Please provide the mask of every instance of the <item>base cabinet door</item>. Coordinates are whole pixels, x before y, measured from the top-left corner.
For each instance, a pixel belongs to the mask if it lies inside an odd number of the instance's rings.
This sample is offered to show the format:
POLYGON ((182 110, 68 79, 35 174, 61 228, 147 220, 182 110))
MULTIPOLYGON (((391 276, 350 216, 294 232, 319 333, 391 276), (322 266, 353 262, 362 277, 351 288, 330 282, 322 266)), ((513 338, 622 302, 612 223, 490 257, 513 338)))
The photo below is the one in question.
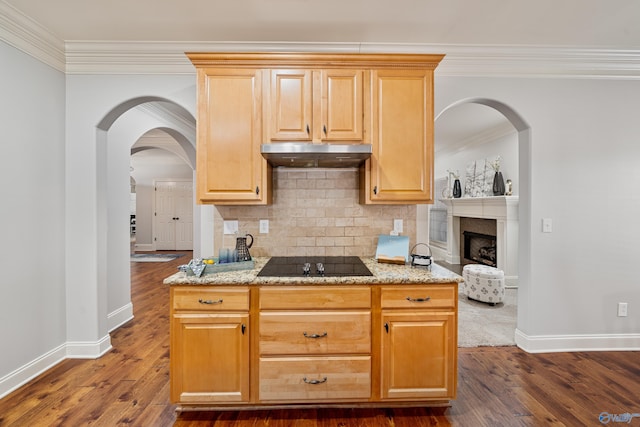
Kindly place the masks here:
POLYGON ((249 314, 239 314, 210 313, 212 314, 174 314, 172 321, 171 356, 171 400, 176 403, 193 404, 249 402, 249 336, 247 328, 249 324, 249 314))
POLYGON ((439 312, 434 313, 424 312, 382 312, 382 353, 381 357, 382 381, 382 399, 412 399, 431 398, 454 399, 457 370, 456 348, 457 342, 455 313, 439 312))

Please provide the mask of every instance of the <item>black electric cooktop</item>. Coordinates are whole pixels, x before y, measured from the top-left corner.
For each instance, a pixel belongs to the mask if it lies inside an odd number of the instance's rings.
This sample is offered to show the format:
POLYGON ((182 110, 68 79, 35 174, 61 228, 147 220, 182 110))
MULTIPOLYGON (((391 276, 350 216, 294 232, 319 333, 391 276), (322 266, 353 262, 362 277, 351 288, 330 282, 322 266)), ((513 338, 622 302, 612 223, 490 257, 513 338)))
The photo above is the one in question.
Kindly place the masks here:
POLYGON ((359 257, 353 256, 294 256, 292 257, 272 257, 259 272, 257 276, 268 277, 334 277, 357 276, 372 276, 372 274, 359 257))

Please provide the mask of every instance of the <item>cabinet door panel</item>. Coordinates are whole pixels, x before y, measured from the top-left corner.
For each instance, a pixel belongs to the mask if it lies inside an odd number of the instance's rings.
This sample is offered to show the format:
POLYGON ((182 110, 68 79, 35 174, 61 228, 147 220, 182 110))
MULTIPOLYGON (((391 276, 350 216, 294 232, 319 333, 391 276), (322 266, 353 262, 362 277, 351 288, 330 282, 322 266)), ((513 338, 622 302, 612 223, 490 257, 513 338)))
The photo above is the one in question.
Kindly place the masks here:
POLYGON ((383 331, 382 346, 382 399, 438 398, 451 399, 455 398, 455 389, 457 370, 457 335, 455 313, 383 313, 382 318, 383 331))
POLYGON ((432 193, 433 161, 433 114, 432 71, 398 70, 379 70, 373 72, 373 91, 372 95, 373 113, 372 157, 370 163, 370 181, 369 196, 370 202, 401 202, 428 203, 433 201, 432 193))
POLYGON ((198 102, 197 189, 199 201, 205 203, 243 201, 256 202, 265 201, 268 191, 266 187, 267 167, 266 161, 260 154, 262 127, 262 119, 261 70, 256 70, 198 69, 200 92, 198 102))
POLYGON ((296 140, 309 141, 313 138, 311 134, 312 118, 312 72, 308 70, 271 70, 271 83, 270 111, 271 121, 271 140, 296 140))
POLYGON ((233 402, 247 402, 249 397, 249 338, 247 328, 249 318, 248 314, 213 314, 205 315, 183 314, 174 316, 172 320, 171 357, 171 394, 173 402, 188 403, 233 402))
POLYGON ((322 140, 331 141, 363 140, 363 70, 324 70, 322 74, 322 113, 321 136, 322 140))

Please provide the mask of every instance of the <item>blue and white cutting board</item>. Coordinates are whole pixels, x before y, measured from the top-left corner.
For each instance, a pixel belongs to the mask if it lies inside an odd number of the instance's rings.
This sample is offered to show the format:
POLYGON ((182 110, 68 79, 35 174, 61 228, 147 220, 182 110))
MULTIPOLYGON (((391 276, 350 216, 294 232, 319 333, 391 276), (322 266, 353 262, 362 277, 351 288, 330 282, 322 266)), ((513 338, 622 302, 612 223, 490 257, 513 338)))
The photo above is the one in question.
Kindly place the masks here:
POLYGON ((409 256, 409 236, 379 235, 375 259, 379 259, 379 257, 388 258, 392 259, 400 256, 405 259, 405 263, 408 262, 409 256))

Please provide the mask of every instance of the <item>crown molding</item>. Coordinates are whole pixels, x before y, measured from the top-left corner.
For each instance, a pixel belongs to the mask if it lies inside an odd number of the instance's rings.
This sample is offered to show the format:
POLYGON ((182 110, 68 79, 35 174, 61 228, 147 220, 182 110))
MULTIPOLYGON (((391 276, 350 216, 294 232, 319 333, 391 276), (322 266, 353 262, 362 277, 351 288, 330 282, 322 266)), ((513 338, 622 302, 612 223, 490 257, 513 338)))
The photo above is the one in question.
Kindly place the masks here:
POLYGON ((0 0, 0 40, 17 49, 22 51, 59 71, 65 72, 65 61, 64 42, 35 21, 5 2, 0 0))
POLYGON ((103 42, 75 41, 66 43, 67 74, 192 74, 196 71, 184 52, 315 52, 348 53, 437 53, 446 55, 436 70, 436 76, 493 77, 526 77, 640 79, 640 50, 594 49, 538 46, 482 45, 469 46, 434 44, 384 44, 362 43, 212 42, 183 42, 179 43, 147 42, 103 42))
POLYGON ((479 133, 460 141, 451 141, 446 143, 444 147, 436 147, 434 151, 438 154, 450 153, 451 154, 462 151, 472 146, 477 148, 478 146, 494 142, 501 138, 518 133, 513 124, 506 120, 505 121, 487 129, 479 133))
POLYGON ((0 40, 67 74, 195 74, 195 69, 184 52, 312 52, 335 53, 425 53, 446 55, 436 70, 436 76, 493 77, 514 77, 630 79, 640 79, 640 50, 620 49, 506 45, 401 44, 397 43, 365 43, 355 42, 333 43, 267 42, 214 42, 72 41, 63 41, 38 23, 5 2, 0 0, 0 40))

